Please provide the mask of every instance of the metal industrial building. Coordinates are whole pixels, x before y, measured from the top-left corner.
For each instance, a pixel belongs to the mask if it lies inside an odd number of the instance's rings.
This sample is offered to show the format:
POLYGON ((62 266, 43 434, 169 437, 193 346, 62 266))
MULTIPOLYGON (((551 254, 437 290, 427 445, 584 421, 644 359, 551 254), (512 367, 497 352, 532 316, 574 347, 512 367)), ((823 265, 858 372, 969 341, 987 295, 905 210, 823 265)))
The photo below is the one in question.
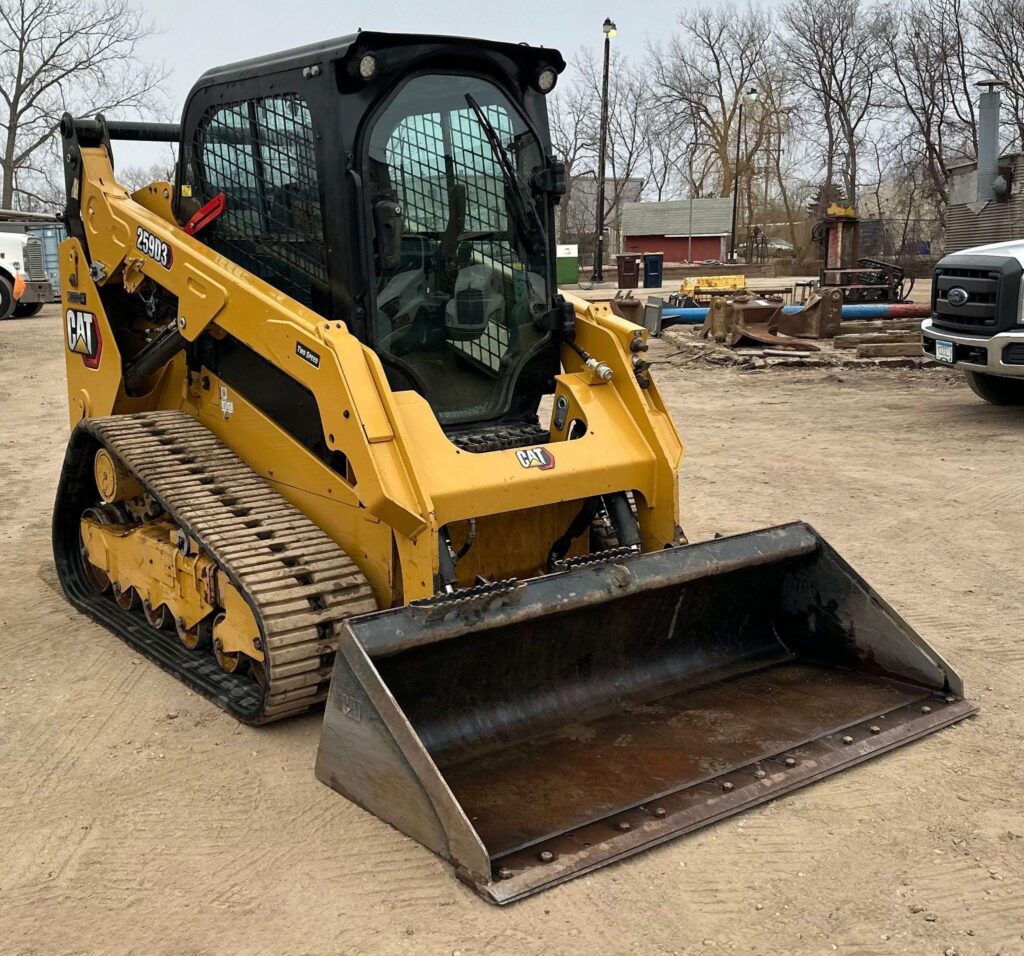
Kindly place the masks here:
POLYGON ((1012 153, 1001 156, 998 161, 998 168, 1009 188, 1008 196, 984 201, 978 199, 977 177, 977 163, 971 162, 955 166, 950 169, 950 198, 946 213, 946 236, 945 249, 947 253, 957 252, 973 246, 1024 238, 1024 153, 1012 153))
POLYGON ((694 199, 660 202, 644 202, 628 203, 624 206, 622 229, 625 252, 663 252, 667 262, 726 260, 731 227, 732 201, 729 197, 694 199))
POLYGON ((950 195, 946 213, 946 252, 951 253, 975 246, 1024 238, 1024 153, 999 154, 1001 97, 999 80, 984 80, 977 84, 985 90, 978 98, 978 153, 976 162, 965 162, 949 168, 950 195))

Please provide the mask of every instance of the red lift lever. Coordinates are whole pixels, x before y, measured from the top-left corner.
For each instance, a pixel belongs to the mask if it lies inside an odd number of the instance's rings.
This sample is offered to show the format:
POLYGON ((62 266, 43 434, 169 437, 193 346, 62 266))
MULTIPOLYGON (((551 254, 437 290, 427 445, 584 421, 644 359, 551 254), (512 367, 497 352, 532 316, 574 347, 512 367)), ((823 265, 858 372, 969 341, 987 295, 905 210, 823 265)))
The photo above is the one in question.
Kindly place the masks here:
POLYGON ((198 210, 189 220, 184 227, 184 231, 190 235, 194 235, 206 227, 224 212, 226 205, 225 193, 218 193, 198 210))

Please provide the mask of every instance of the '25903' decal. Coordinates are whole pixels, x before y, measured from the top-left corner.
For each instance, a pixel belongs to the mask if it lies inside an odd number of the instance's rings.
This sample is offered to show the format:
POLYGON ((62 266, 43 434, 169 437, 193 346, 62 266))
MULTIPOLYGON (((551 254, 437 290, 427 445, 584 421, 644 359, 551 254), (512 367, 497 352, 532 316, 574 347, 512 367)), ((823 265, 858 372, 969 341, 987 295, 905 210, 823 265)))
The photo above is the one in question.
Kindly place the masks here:
POLYGON ((167 269, 171 268, 172 260, 172 251, 168 244, 141 227, 137 227, 136 244, 137 249, 167 269))

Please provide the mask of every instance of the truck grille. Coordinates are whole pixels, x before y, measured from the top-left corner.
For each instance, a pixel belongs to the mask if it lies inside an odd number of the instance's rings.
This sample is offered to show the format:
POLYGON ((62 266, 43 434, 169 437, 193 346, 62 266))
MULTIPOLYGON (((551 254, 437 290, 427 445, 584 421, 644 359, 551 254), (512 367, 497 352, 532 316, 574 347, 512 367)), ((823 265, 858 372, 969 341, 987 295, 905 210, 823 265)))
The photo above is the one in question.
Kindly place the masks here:
POLYGON ((932 309, 934 326, 976 334, 990 334, 997 330, 1001 275, 998 271, 982 268, 940 267, 935 271, 932 309), (964 304, 957 306, 952 305, 947 298, 949 291, 955 288, 962 289, 969 296, 964 304))
POLYGON ((24 250, 25 264, 25 271, 31 280, 47 279, 43 261, 42 243, 38 238, 30 237, 26 239, 24 250))

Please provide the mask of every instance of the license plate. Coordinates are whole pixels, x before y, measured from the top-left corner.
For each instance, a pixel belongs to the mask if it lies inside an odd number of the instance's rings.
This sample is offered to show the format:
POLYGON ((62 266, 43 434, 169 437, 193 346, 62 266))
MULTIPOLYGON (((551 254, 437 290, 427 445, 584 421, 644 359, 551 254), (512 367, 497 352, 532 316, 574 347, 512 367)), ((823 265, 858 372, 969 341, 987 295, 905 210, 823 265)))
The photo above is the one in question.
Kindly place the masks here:
POLYGON ((952 364, 954 361, 954 343, 947 341, 935 340, 935 354, 938 361, 952 364))

